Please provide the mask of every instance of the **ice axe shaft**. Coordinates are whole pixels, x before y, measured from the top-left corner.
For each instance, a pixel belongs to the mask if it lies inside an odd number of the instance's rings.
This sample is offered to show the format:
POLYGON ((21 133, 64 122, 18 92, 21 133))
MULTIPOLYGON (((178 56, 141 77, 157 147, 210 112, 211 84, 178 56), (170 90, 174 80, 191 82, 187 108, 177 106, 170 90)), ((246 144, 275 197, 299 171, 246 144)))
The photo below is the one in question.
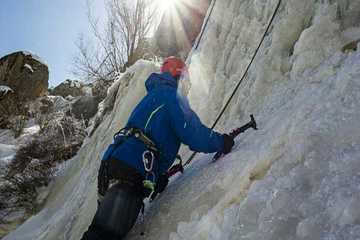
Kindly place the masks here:
POLYGON ((177 163, 179 164, 176 164, 169 169, 166 174, 167 174, 168 178, 169 178, 179 172, 183 173, 184 171, 184 169, 182 163, 177 163))
MULTIPOLYGON (((252 129, 257 130, 257 124, 253 115, 250 115, 251 121, 239 128, 235 129, 229 133, 229 137, 230 136, 234 139, 241 133, 245 132, 247 129, 254 128, 252 129)), ((222 152, 217 152, 213 158, 213 162, 217 161, 223 154, 222 152)))
POLYGON ((250 115, 251 121, 239 128, 235 129, 229 133, 230 136, 234 138, 236 138, 239 134, 244 132, 248 129, 253 128, 255 130, 257 130, 257 124, 253 115, 250 115))

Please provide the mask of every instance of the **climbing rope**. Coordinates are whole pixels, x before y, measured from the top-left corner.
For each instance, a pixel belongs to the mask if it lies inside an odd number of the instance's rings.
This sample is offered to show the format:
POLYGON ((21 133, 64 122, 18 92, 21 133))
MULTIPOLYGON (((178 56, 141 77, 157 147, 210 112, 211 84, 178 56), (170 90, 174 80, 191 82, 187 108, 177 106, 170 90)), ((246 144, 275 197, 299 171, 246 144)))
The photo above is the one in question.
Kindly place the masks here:
POLYGON ((198 40, 196 44, 195 49, 197 49, 202 39, 203 34, 205 31, 210 18, 212 14, 212 12, 216 3, 216 0, 213 0, 213 3, 208 16, 206 20, 205 21, 204 26, 201 32, 198 40))
MULTIPOLYGON (((229 105, 232 99, 238 90, 240 85, 246 77, 249 70, 265 38, 275 17, 276 16, 281 4, 281 0, 279 0, 275 10, 271 18, 259 44, 253 56, 244 73, 240 80, 237 84, 228 100, 217 117, 211 128, 213 130, 229 105)), ((197 153, 198 152, 193 152, 193 153, 185 163, 184 166, 188 165, 193 159, 197 153)), ((201 39, 203 31, 200 36, 199 40, 195 49, 197 48, 201 39)), ((212 13, 210 12, 209 16, 205 24, 204 28, 205 30, 206 25, 211 14, 212 13)), ((213 8, 215 4, 215 1, 214 3, 211 10, 212 11, 213 8)))

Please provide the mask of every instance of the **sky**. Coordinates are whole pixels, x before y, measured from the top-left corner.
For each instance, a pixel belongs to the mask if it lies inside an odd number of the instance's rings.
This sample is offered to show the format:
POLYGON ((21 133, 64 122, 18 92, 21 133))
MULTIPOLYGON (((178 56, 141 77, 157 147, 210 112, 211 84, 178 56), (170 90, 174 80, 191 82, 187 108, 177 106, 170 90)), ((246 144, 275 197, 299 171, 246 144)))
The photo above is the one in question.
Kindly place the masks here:
MULTIPOLYGON (((29 51, 39 56, 49 67, 49 86, 54 87, 69 78, 74 80, 74 76, 71 73, 73 59, 77 52, 75 43, 81 33, 86 37, 91 37, 91 29, 88 23, 87 14, 86 0, 1 0, 0 13, 0 58, 10 53, 21 50, 29 51)), ((93 11, 97 16, 105 16, 105 9, 103 0, 94 0, 93 11)))

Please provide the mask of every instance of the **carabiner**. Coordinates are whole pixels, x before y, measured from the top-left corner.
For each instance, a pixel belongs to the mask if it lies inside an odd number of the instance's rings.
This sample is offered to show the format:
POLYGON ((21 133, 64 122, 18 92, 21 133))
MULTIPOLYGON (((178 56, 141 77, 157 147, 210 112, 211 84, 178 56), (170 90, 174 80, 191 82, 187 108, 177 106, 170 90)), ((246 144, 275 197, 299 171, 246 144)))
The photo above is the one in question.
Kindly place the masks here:
POLYGON ((143 157, 143 161, 144 167, 146 172, 151 172, 153 168, 153 165, 155 157, 153 152, 148 150, 144 151, 144 152, 142 156, 143 157))

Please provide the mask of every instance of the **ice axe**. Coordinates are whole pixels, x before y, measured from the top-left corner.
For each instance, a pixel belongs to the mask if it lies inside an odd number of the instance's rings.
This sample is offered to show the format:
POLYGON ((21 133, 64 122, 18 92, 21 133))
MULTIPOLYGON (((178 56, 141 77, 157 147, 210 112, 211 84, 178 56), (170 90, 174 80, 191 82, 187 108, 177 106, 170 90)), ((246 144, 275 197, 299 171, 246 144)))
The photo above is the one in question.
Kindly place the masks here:
MULTIPOLYGON (((257 130, 257 125, 255 119, 253 115, 250 115, 251 121, 243 126, 239 128, 235 129, 228 134, 234 139, 235 138, 241 133, 245 131, 250 128, 257 130)), ((169 169, 166 173, 169 178, 179 172, 183 173, 185 164, 183 166, 181 158, 178 159, 180 159, 180 163, 176 164, 169 169)), ((224 153, 219 152, 214 156, 213 161, 213 162, 219 159, 223 154, 224 153)))
POLYGON ((178 156, 175 158, 179 159, 179 163, 177 164, 176 164, 169 169, 166 173, 166 174, 168 177, 169 178, 174 175, 178 172, 184 173, 182 172, 184 172, 184 168, 182 163, 182 159, 180 155, 176 155, 178 156))
POLYGON ((258 130, 257 128, 257 124, 253 115, 250 115, 251 121, 246 124, 243 126, 239 128, 233 130, 229 135, 234 138, 236 138, 239 134, 244 132, 248 129, 253 128, 254 130, 258 130))
MULTIPOLYGON (((229 133, 229 137, 230 136, 234 139, 241 133, 245 132, 248 129, 253 128, 254 130, 258 130, 257 128, 257 124, 253 115, 250 115, 251 121, 239 128, 233 130, 229 133)), ((212 162, 214 162, 218 160, 224 154, 221 152, 217 152, 213 158, 212 162)))

